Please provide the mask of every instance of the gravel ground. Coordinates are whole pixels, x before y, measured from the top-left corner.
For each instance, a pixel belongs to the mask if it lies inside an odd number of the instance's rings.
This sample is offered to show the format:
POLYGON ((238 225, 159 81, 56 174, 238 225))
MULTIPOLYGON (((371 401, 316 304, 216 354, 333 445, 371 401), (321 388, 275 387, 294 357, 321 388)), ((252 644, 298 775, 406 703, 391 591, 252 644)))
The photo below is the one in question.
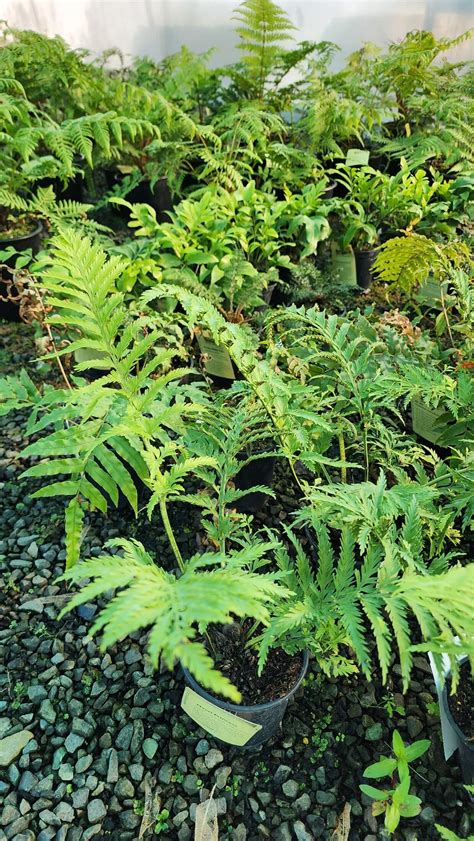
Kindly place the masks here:
MULTIPOLYGON (((415 764, 414 789, 424 802, 420 817, 404 821, 395 838, 418 841, 440 838, 433 825, 437 820, 466 838, 474 826, 474 817, 455 762, 443 762, 434 686, 426 660, 419 656, 409 694, 402 698, 396 669, 390 689, 358 678, 330 681, 311 671, 302 694, 289 706, 281 735, 254 754, 217 743, 202 731, 179 709, 184 684, 179 672, 154 674, 143 655, 146 635, 136 635, 104 654, 88 633, 96 606, 88 604, 59 622, 56 618, 65 600, 65 587, 53 582, 63 569, 62 504, 57 500, 30 500, 32 484, 17 480, 23 466, 17 459, 22 443, 22 416, 0 418, 0 579, 2 602, 0 609, 0 764, 0 841, 86 841, 91 838, 130 841, 140 838, 185 841, 194 837, 195 808, 214 786, 219 820, 219 838, 237 841, 330 839, 338 817, 347 801, 351 806, 351 841, 377 841, 388 837, 372 817, 369 802, 359 791, 363 768, 388 750, 392 728, 397 727, 408 742, 420 737, 432 739, 430 751, 415 764), (387 701, 404 706, 404 714, 386 711, 387 701)), ((124 513, 90 517, 84 551, 97 555, 105 539, 125 531, 139 537, 162 557, 166 546, 160 525, 124 520, 124 513)), ((184 549, 195 550, 195 525, 188 512, 174 511, 184 549)), ((272 503, 264 514, 271 521, 279 512, 272 503)))

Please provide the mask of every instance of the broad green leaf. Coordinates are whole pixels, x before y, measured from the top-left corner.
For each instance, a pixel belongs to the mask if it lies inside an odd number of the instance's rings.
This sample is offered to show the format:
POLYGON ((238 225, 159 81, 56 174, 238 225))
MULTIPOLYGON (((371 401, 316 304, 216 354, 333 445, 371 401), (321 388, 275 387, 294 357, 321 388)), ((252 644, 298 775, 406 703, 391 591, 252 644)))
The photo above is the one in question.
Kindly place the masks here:
POLYGON ((397 760, 389 757, 384 757, 379 761, 371 765, 366 769, 364 771, 364 777, 371 779, 375 779, 386 776, 392 775, 397 766, 397 760))
POLYGON ((419 740, 410 745, 406 747, 405 754, 405 758, 407 762, 411 762, 423 755, 430 748, 431 744, 430 740, 424 739, 426 740, 419 740))
POLYGON ((377 801, 387 800, 390 794, 390 792, 386 790, 380 790, 370 785, 362 784, 359 787, 363 793, 377 801))

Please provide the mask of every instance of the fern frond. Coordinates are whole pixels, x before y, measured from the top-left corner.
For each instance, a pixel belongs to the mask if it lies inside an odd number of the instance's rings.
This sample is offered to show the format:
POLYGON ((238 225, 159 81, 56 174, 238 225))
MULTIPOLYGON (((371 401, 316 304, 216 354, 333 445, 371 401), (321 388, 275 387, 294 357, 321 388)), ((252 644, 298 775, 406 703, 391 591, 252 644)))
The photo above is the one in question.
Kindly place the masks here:
MULTIPOLYGON (((263 651, 267 652, 270 645, 279 644, 293 651, 308 647, 313 651, 322 669, 330 674, 344 666, 340 661, 340 646, 349 646, 359 667, 367 677, 371 674, 370 635, 375 638, 377 655, 384 681, 387 677, 395 642, 405 687, 409 684, 414 650, 431 650, 437 655, 443 652, 451 656, 456 652, 455 638, 459 637, 458 651, 474 657, 474 620, 471 609, 474 583, 474 564, 431 575, 412 571, 403 572, 393 551, 384 553, 381 545, 371 544, 362 565, 357 564, 354 538, 346 527, 342 528, 339 557, 333 554, 329 569, 327 531, 319 525, 316 529, 318 539, 314 551, 315 575, 297 576, 295 564, 289 582, 292 591, 291 596, 279 602, 273 610, 271 619, 262 635, 263 651), (420 626, 423 644, 413 645, 409 619, 410 613, 414 615, 420 626), (320 573, 322 563, 326 570, 322 577, 320 573)), ((276 556, 285 571, 291 563, 286 553, 279 551, 276 556)))
POLYGON ((239 702, 240 694, 231 683, 214 669, 212 661, 202 643, 195 638, 211 624, 230 624, 235 616, 250 617, 265 623, 269 615, 268 608, 284 590, 267 574, 255 574, 245 569, 247 558, 245 551, 233 553, 230 564, 226 569, 222 558, 212 553, 197 558, 199 569, 192 560, 178 579, 157 565, 139 542, 128 540, 115 540, 108 543, 124 550, 124 557, 103 555, 77 564, 63 575, 63 579, 77 583, 86 578, 91 579, 68 604, 61 615, 111 589, 123 588, 100 613, 91 632, 103 631, 102 648, 107 647, 140 628, 151 626, 148 649, 152 663, 156 667, 161 656, 169 669, 178 658, 206 688, 239 702))
POLYGON ((282 49, 282 43, 292 38, 292 32, 295 28, 285 12, 272 0, 246 0, 234 11, 234 18, 239 23, 235 30, 239 36, 238 48, 245 52, 244 60, 251 83, 251 95, 258 99, 262 99, 268 78, 282 49))
POLYGON ((377 277, 384 282, 395 284, 407 292, 417 288, 427 280, 428 276, 432 273, 442 281, 450 278, 453 273, 453 268, 461 267, 469 262, 469 252, 463 243, 439 243, 425 236, 417 234, 413 234, 403 237, 396 237, 389 240, 380 246, 373 270, 377 277))

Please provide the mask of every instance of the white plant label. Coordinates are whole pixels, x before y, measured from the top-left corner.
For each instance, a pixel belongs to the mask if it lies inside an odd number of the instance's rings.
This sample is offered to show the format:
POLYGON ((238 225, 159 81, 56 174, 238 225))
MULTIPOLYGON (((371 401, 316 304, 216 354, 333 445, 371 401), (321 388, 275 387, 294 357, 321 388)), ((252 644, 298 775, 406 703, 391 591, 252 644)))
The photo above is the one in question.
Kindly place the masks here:
MULTIPOLYGON (((438 669, 431 653, 428 653, 430 663, 434 679, 438 697, 443 744, 445 760, 448 760, 456 750, 460 747, 461 743, 456 732, 451 725, 447 717, 442 700, 442 694, 441 675, 438 669)), ((442 655, 442 673, 445 679, 449 676, 450 670, 450 666, 449 657, 442 655)))
POLYGON ((181 704, 184 711, 201 727, 209 733, 227 743, 238 746, 244 746, 255 734, 261 730, 261 725, 247 720, 229 711, 223 709, 203 698, 191 689, 186 686, 181 704))

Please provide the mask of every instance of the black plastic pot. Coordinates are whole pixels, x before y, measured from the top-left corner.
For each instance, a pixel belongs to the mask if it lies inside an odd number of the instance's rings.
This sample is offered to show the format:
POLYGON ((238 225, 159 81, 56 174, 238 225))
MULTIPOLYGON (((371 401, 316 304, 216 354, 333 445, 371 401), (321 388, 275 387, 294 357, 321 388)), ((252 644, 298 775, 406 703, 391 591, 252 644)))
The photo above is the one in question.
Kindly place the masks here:
POLYGON ((367 251, 356 251, 355 255, 357 278, 357 282, 360 287, 364 289, 370 288, 373 278, 371 270, 376 257, 376 250, 369 250, 367 251))
MULTIPOLYGON (((451 713, 449 702, 450 697, 447 684, 445 683, 442 692, 441 698, 444 711, 451 727, 458 737, 459 743, 458 753, 464 784, 469 785, 474 785, 474 742, 469 740, 459 726, 451 713)), ((468 662, 466 657, 462 662, 468 662)))
MULTIPOLYGON (((246 490, 257 485, 265 485, 271 487, 273 483, 274 472, 276 461, 276 456, 267 456, 258 458, 244 466, 235 477, 235 485, 238 490, 246 490)), ((267 494, 258 491, 249 494, 242 498, 236 501, 235 506, 238 511, 244 513, 254 513, 260 511, 268 496, 267 494)))
POLYGON ((41 179, 37 182, 37 186, 44 188, 52 187, 57 199, 84 202, 87 200, 85 179, 82 175, 76 174, 73 178, 69 179, 65 186, 60 178, 47 178, 41 179))
MULTIPOLYGON (((21 252, 31 248, 34 255, 39 250, 41 239, 41 235, 43 228, 41 221, 37 221, 34 229, 29 233, 22 236, 3 238, 0 233, 0 251, 10 246, 12 246, 16 251, 21 252)), ((15 258, 14 257, 7 261, 5 265, 14 266, 15 262, 15 258)))
POLYGON ((330 181, 324 190, 322 194, 323 199, 328 199, 333 197, 335 193, 337 187, 337 183, 334 181, 330 181))
MULTIPOLYGON (((160 178, 151 188, 151 183, 147 180, 143 180, 126 195, 125 199, 132 204, 139 203, 144 203, 149 205, 155 210, 158 222, 169 221, 169 213, 173 208, 173 198, 166 178, 160 178)), ((120 172, 113 170, 105 170, 105 177, 106 183, 110 190, 124 179, 120 172)), ((127 207, 119 205, 114 205, 114 212, 122 218, 128 220, 130 213, 127 207)))
MULTIPOLYGON (((38 221, 35 228, 29 233, 23 236, 3 238, 0 235, 0 251, 12 246, 17 252, 21 252, 31 248, 34 255, 39 249, 41 242, 41 236, 43 229, 42 223, 38 221)), ((0 300, 0 318, 13 322, 20 322, 19 305, 14 302, 0 300)), ((4 294, 6 290, 6 281, 11 279, 11 274, 8 278, 8 270, 0 270, 0 295, 4 294), (1 271, 6 272, 4 276, 1 271)), ((4 261, 4 265, 13 268, 17 257, 14 256, 4 261)))
POLYGON ((381 243, 384 243, 392 239, 401 236, 400 231, 392 228, 388 228, 384 229, 382 227, 379 237, 381 243))
POLYGON ((262 704, 252 705, 239 705, 226 702, 213 696, 200 686, 188 670, 182 666, 184 677, 188 686, 202 698, 221 709, 234 714, 250 722, 261 725, 261 729, 245 744, 244 749, 255 748, 265 743, 278 732, 289 701, 294 695, 304 679, 308 667, 309 659, 308 653, 304 651, 302 666, 298 679, 290 691, 284 696, 276 700, 262 704))

